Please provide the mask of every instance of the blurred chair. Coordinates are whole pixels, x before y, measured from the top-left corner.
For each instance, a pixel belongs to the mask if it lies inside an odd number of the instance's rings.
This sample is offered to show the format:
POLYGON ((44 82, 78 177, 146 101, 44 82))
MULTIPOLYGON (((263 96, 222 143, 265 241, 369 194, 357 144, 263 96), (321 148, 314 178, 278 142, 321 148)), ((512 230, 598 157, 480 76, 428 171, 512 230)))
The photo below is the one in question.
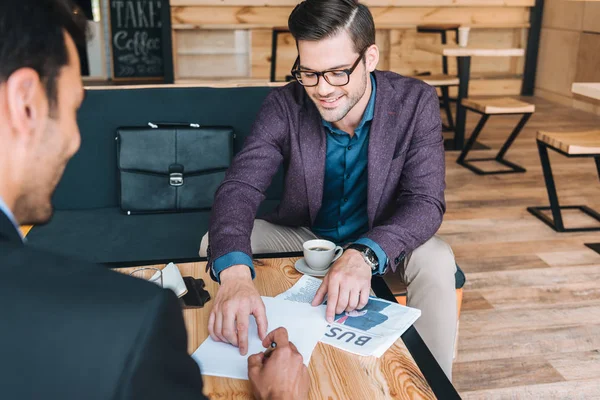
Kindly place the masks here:
POLYGON ((561 210, 566 209, 577 209, 600 222, 600 214, 587 206, 581 205, 560 206, 548 154, 548 148, 569 158, 594 158, 599 178, 600 178, 600 129, 580 132, 560 132, 538 131, 537 136, 537 144, 550 204, 550 207, 527 207, 528 211, 558 232, 600 231, 600 227, 587 227, 565 228, 563 222, 561 210), (548 217, 543 211, 551 210, 552 218, 548 217))
POLYGON ((531 116, 535 111, 535 105, 511 98, 501 98, 472 99, 468 98, 462 100, 462 105, 467 109, 482 115, 482 116, 457 160, 457 164, 463 166, 479 175, 484 175, 514 173, 521 173, 526 172, 525 168, 504 159, 506 153, 525 125, 531 116), (467 160, 468 153, 472 149, 486 122, 491 115, 522 115, 522 117, 496 156, 492 158, 480 158, 467 160), (508 169, 494 170, 483 170, 471 163, 480 161, 494 161, 508 167, 508 169))

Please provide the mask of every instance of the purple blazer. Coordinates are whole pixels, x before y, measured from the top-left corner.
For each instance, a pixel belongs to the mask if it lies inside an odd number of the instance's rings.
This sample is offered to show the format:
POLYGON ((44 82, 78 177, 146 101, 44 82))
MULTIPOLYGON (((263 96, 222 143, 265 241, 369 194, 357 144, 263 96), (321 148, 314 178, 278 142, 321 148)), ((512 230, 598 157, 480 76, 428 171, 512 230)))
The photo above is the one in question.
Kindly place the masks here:
MULTIPOLYGON (((371 125, 368 152, 368 184, 367 207, 369 230, 364 236, 378 243, 387 256, 389 265, 394 272, 406 255, 432 237, 440 227, 445 209, 444 193, 445 185, 445 161, 438 98, 435 89, 420 81, 390 72, 375 71, 375 78, 377 84, 374 117, 371 125)), ((311 227, 321 206, 323 196, 326 152, 326 133, 319 112, 300 84, 296 82, 272 90, 265 100, 243 148, 236 156, 215 196, 209 231, 210 248, 208 265, 218 258, 232 251, 241 251, 252 257, 250 238, 257 210, 273 177, 283 162, 286 170, 283 195, 279 207, 264 219, 279 225, 311 227)))

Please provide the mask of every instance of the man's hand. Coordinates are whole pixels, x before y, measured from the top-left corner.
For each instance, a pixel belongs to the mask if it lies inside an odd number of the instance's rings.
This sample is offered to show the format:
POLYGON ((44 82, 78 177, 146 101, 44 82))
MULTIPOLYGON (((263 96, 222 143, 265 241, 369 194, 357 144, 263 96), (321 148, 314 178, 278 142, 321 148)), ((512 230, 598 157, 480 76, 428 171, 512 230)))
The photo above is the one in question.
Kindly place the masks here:
POLYGON ((256 398, 260 400, 270 399, 277 400, 281 399, 302 400, 308 398, 309 384, 309 375, 307 367, 303 363, 303 358, 293 343, 288 341, 288 334, 286 328, 278 328, 269 334, 263 341, 263 347, 269 347, 273 341, 278 345, 268 358, 264 358, 264 353, 259 353, 248 357, 248 373, 253 392, 256 398))
POLYGON ((245 265, 236 265, 228 268, 220 273, 221 286, 218 291, 215 300, 209 319, 208 328, 211 338, 216 341, 229 343, 239 348, 241 355, 246 355, 248 350, 248 337, 249 315, 254 315, 257 324, 259 337, 263 339, 266 335, 267 329, 267 318, 264 304, 252 280, 249 268, 245 265))
POLYGON ((327 274, 321 285, 317 291, 312 303, 313 307, 321 304, 327 294, 326 320, 331 324, 334 320, 335 314, 339 314, 344 311, 351 311, 357 309, 361 309, 367 305, 370 292, 370 286, 372 274, 371 268, 366 263, 360 253, 353 249, 349 249, 336 261, 327 274))

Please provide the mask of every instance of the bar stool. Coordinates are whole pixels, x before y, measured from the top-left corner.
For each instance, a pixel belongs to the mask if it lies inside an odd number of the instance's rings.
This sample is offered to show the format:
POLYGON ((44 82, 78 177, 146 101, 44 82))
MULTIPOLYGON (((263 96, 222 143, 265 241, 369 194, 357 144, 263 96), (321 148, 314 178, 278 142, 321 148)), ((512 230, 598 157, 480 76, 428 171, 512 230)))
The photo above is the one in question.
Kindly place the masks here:
POLYGON ((504 159, 506 153, 525 125, 528 120, 535 111, 535 105, 518 100, 509 98, 467 99, 462 99, 462 105, 467 109, 482 115, 476 127, 457 160, 458 164, 465 167, 479 175, 484 175, 514 173, 522 173, 527 171, 524 168, 504 159), (508 138, 496 156, 492 158, 482 158, 466 160, 467 155, 474 145, 484 126, 488 119, 492 115, 522 115, 521 119, 508 138), (485 171, 471 164, 478 161, 495 161, 508 167, 508 170, 485 171))
POLYGON ((559 132, 537 131, 537 144, 549 199, 550 207, 528 207, 527 210, 536 217, 558 232, 573 232, 600 231, 600 227, 586 227, 564 228, 561 210, 566 209, 577 209, 600 222, 600 214, 588 206, 582 205, 560 206, 547 149, 551 149, 569 158, 581 158, 585 157, 594 158, 599 178, 600 178, 600 130, 579 132, 559 132), (549 210, 552 214, 552 219, 542 212, 549 210))
MULTIPOLYGON (((433 33, 440 34, 442 44, 447 44, 447 32, 452 31, 455 33, 455 42, 458 43, 458 32, 459 24, 425 24, 417 26, 417 32, 422 33, 433 33)), ((440 100, 440 106, 445 112, 448 124, 443 126, 444 130, 448 131, 452 131, 455 129, 450 104, 451 101, 456 101, 456 99, 449 96, 449 86, 458 86, 458 82, 456 85, 434 85, 430 83, 432 86, 440 88, 441 95, 440 100)), ((447 77, 448 79, 453 78, 448 75, 448 60, 447 56, 442 56, 442 78, 447 77)), ((416 77, 428 78, 429 72, 416 77)), ((431 77, 440 78, 440 75, 431 75, 431 77)))

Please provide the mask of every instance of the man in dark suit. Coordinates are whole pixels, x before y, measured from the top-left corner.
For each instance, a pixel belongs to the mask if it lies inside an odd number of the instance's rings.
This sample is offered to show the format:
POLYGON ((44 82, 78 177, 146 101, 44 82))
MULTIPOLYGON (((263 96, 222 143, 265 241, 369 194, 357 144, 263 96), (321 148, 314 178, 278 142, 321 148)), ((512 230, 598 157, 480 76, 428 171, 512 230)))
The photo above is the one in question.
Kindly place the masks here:
MULTIPOLYGON (((44 224, 52 215, 51 197, 67 163, 80 146, 80 136, 75 116, 84 96, 76 44, 85 42, 84 25, 67 0, 1 0, 0 5, 0 154, 0 302, 3 308, 0 326, 0 398, 8 399, 205 399, 199 368, 187 353, 187 338, 181 310, 175 295, 152 284, 90 264, 28 247, 20 235, 19 224, 44 224)), ((249 358, 250 383, 257 397, 263 399, 305 398, 308 390, 308 373, 301 356, 288 340, 285 329, 279 329, 266 336, 264 344, 276 341, 278 347, 267 360, 260 353, 249 358)))
POLYGON ((247 346, 240 334, 250 313, 256 317, 263 334, 267 323, 261 299, 253 283, 252 253, 302 250, 302 243, 308 239, 323 238, 347 247, 345 252, 330 268, 312 303, 319 305, 327 294, 327 318, 331 322, 336 314, 362 308, 367 304, 372 274, 397 273, 408 286, 408 305, 421 309, 422 315, 414 325, 446 374, 451 377, 457 316, 454 274, 456 267, 451 247, 435 234, 441 224, 444 212, 445 167, 438 99, 434 88, 419 81, 389 72, 375 71, 380 55, 375 40, 375 26, 369 9, 355 0, 306 0, 297 5, 289 18, 289 28, 296 41, 299 55, 292 72, 297 81, 273 90, 266 99, 242 151, 238 153, 216 195, 208 235, 201 240, 200 255, 208 254, 212 274, 220 283, 208 328, 214 339, 238 345, 242 354, 247 346), (255 220, 256 212, 273 177, 281 165, 285 171, 285 186, 280 204, 273 214, 255 220))

